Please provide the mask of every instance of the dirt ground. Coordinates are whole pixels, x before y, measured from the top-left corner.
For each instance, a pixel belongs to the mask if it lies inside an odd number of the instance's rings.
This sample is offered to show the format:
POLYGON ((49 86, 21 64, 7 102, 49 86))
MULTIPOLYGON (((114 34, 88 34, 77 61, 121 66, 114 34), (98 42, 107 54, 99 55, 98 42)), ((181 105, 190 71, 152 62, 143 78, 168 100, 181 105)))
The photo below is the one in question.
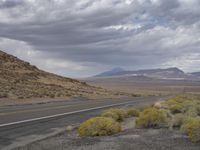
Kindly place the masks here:
POLYGON ((128 120, 127 122, 123 124, 124 131, 121 133, 113 136, 99 137, 92 137, 80 138, 78 135, 76 130, 69 131, 59 135, 37 142, 31 144, 25 147, 19 148, 15 150, 200 150, 200 143, 193 143, 189 141, 187 137, 183 135, 178 131, 171 131, 167 129, 136 129, 132 127, 135 125, 128 120))

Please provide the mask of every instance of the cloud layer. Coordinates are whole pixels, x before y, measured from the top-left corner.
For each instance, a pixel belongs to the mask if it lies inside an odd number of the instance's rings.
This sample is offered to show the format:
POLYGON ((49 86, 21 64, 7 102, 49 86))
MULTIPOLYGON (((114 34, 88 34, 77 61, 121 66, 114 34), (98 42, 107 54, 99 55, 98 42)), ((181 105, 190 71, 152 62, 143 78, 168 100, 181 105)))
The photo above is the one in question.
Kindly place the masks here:
POLYGON ((200 0, 104 0, 77 0, 73 1, 69 0, 0 0, 0 49, 4 50, 21 58, 27 60, 45 70, 68 76, 76 77, 87 76, 118 66, 130 69, 165 67, 177 66, 186 71, 199 71, 196 66, 200 65, 200 0))

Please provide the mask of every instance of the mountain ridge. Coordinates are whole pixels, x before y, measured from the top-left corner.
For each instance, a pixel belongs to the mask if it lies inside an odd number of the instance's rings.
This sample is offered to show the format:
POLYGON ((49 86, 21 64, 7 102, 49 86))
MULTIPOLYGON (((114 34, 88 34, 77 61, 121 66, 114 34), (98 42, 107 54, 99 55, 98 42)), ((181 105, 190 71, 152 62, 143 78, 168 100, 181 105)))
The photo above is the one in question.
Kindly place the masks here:
POLYGON ((111 76, 119 72, 126 71, 124 69, 120 67, 115 67, 117 68, 114 68, 108 71, 101 73, 97 75, 94 76, 96 77, 100 77, 107 76, 111 76))
POLYGON ((107 77, 124 76, 143 76, 155 78, 170 79, 188 79, 197 77, 197 73, 200 76, 198 72, 196 73, 186 73, 180 69, 176 67, 173 67, 169 68, 162 69, 162 68, 153 69, 149 69, 133 70, 134 71, 128 70, 124 70, 116 72, 108 71, 102 73, 94 76, 95 77, 107 77), (110 73, 111 72, 113 73, 110 73))
POLYGON ((193 72, 190 74, 197 76, 199 76, 200 78, 200 72, 193 72))

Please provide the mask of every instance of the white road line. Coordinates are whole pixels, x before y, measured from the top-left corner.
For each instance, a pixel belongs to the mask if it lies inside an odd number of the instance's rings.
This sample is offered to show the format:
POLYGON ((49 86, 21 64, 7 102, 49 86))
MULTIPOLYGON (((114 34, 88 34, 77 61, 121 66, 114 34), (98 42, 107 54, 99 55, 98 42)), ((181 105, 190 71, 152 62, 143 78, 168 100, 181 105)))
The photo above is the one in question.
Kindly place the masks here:
POLYGON ((40 120, 53 118, 62 116, 66 115, 70 115, 72 114, 84 112, 94 110, 105 108, 116 106, 127 104, 139 101, 143 101, 141 100, 135 100, 133 101, 132 101, 121 103, 114 104, 108 105, 97 107, 86 109, 75 111, 64 113, 54 115, 48 116, 37 118, 24 120, 20 121, 14 122, 3 124, 0 125, 0 127, 4 127, 18 124, 30 122, 34 121, 38 121, 40 120))

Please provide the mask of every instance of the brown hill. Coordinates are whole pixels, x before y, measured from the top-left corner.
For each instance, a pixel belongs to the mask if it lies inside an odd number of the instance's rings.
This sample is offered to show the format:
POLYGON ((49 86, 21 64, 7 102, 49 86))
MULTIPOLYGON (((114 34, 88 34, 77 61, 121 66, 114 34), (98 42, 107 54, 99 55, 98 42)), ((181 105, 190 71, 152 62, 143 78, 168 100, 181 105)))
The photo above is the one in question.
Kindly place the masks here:
POLYGON ((62 97, 88 97, 101 96, 105 97, 117 95, 121 93, 112 92, 104 89, 91 86, 83 82, 69 78, 62 77, 54 74, 43 71, 34 66, 30 65, 30 64, 19 59, 4 52, 0 51, 0 98, 22 99, 27 98, 49 98, 62 97))

